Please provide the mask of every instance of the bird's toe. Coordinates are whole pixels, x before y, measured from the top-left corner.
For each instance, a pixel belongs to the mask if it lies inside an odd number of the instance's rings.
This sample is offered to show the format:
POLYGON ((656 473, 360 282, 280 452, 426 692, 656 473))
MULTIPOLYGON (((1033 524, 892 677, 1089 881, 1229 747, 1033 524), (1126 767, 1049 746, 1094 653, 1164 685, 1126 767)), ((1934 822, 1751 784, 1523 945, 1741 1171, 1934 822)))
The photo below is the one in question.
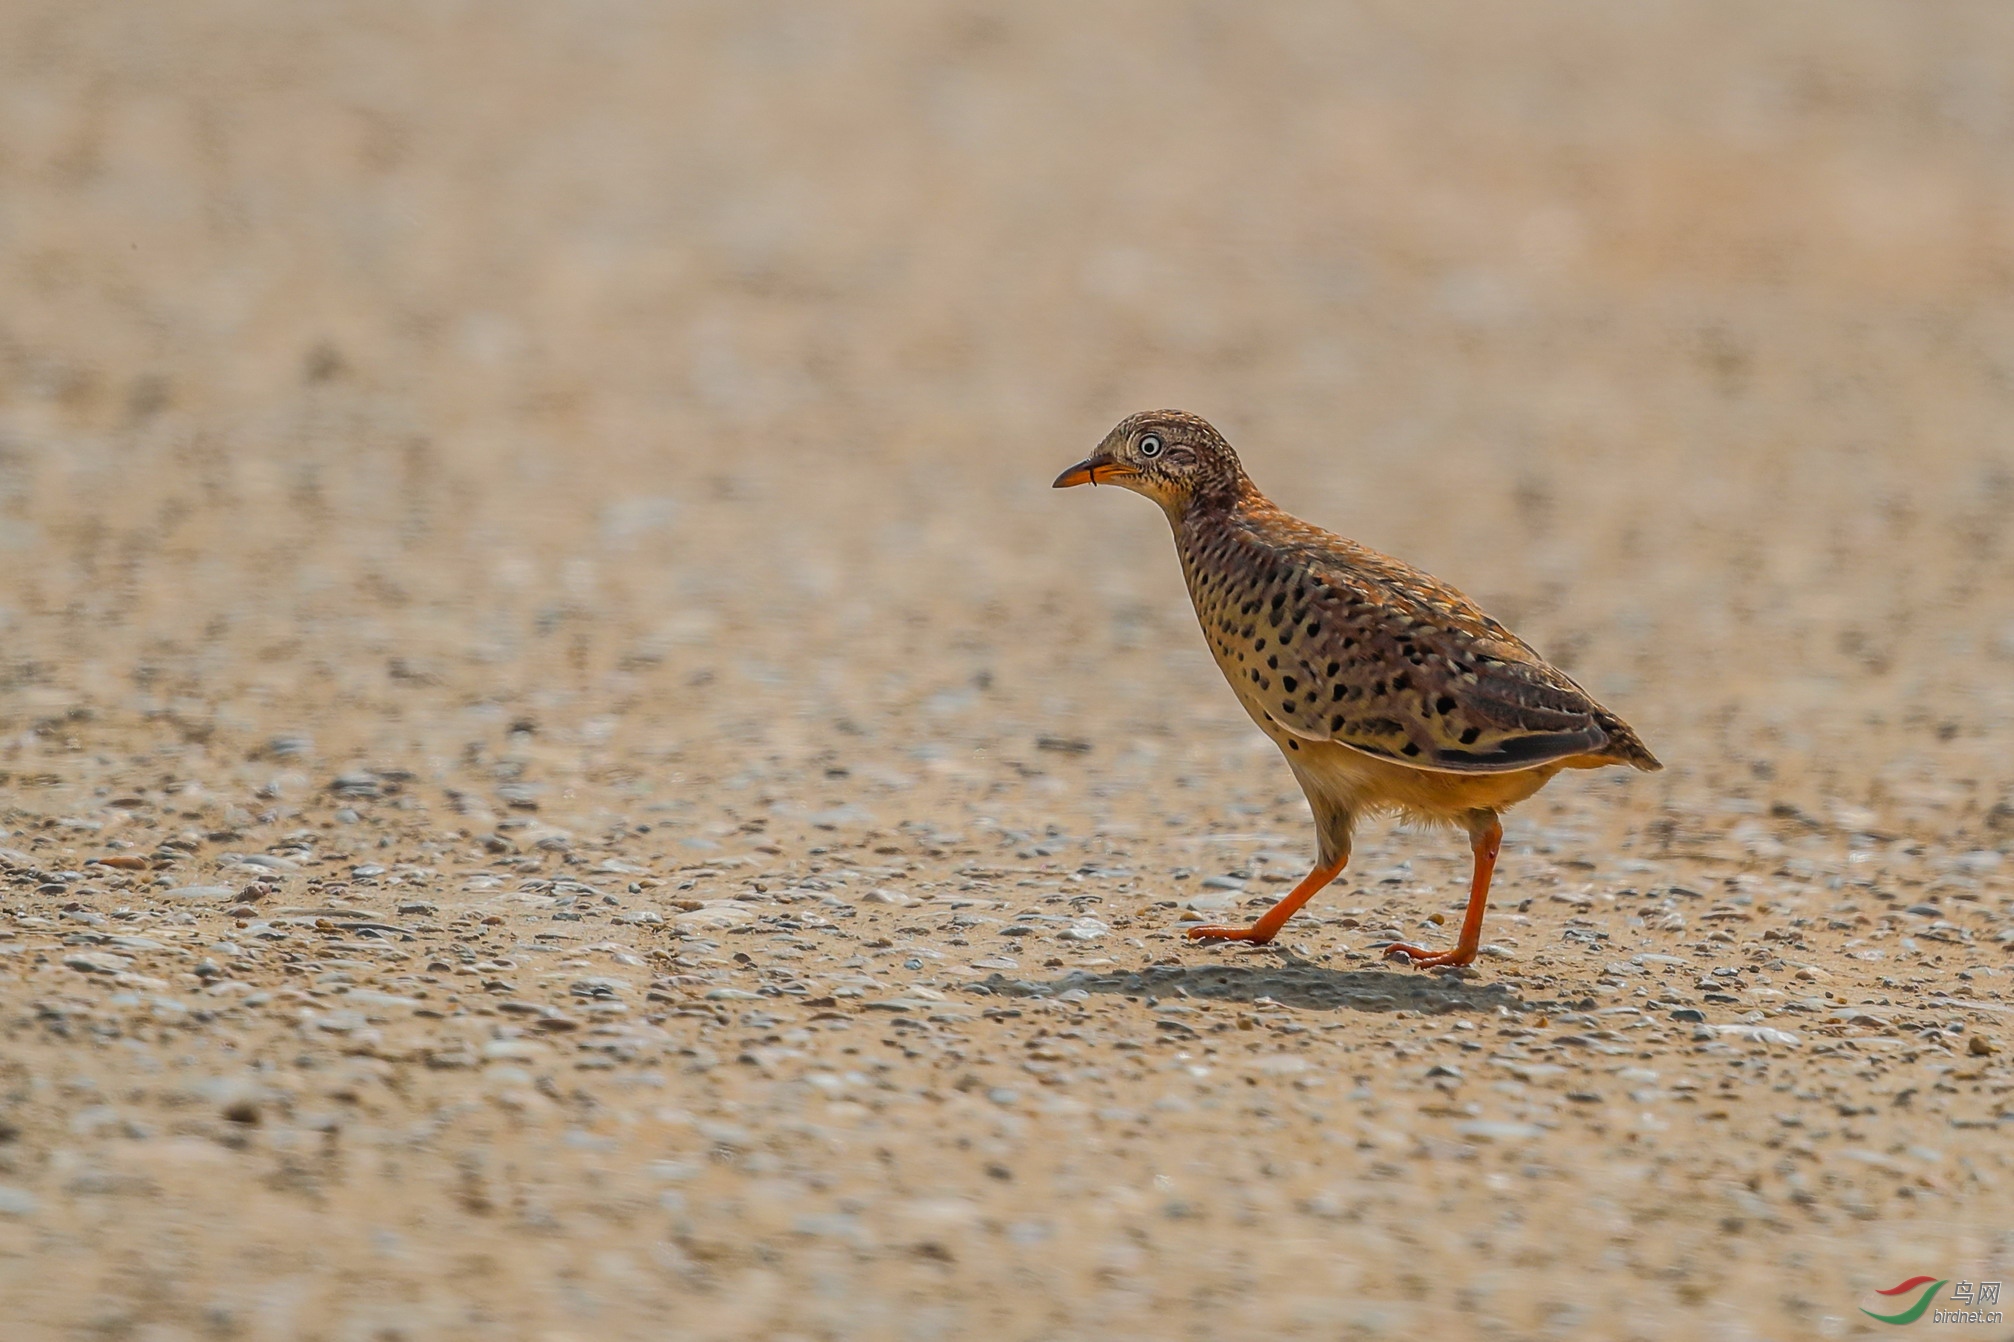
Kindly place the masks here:
POLYGON ((1214 939, 1232 941, 1244 941, 1262 944, 1270 940, 1270 936, 1261 935, 1256 927, 1237 928, 1222 926, 1206 925, 1187 929, 1186 935, 1191 940, 1214 939))
POLYGON ((1474 952, 1465 952, 1459 949, 1437 952, 1403 943, 1394 943, 1384 948, 1383 954, 1386 959, 1397 959, 1403 956, 1414 968, 1429 968, 1468 965, 1475 957, 1474 952))

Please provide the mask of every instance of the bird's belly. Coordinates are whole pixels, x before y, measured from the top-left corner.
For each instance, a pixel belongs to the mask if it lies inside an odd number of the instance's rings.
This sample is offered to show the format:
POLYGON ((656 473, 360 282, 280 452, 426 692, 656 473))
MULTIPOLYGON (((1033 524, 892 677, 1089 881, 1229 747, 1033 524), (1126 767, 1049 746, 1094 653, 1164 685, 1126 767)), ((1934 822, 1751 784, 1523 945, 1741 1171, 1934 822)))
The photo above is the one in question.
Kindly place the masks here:
POLYGON ((1347 812, 1398 811, 1414 819, 1432 823, 1454 823, 1475 810, 1501 811, 1531 797, 1564 766, 1555 761, 1526 770, 1496 773, 1457 773, 1414 768, 1378 758, 1339 743, 1301 740, 1298 748, 1282 748, 1305 791, 1347 812))
POLYGON ((1260 691, 1252 682, 1247 668, 1234 662, 1211 643, 1213 657, 1241 705, 1259 728, 1285 750, 1287 741, 1294 738, 1292 733, 1278 723, 1264 707, 1260 691))

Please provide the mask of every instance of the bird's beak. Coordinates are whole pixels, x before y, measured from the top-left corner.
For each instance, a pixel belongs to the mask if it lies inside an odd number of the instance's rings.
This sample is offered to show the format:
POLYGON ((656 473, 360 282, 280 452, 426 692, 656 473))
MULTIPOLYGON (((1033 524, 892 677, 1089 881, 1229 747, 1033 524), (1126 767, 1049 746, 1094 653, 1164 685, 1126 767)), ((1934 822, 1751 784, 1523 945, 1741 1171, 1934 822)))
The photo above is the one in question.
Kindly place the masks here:
POLYGON ((1094 485, 1122 474, 1130 474, 1113 462, 1093 457, 1079 463, 1060 474, 1053 483, 1052 488, 1068 488, 1088 483, 1094 485))

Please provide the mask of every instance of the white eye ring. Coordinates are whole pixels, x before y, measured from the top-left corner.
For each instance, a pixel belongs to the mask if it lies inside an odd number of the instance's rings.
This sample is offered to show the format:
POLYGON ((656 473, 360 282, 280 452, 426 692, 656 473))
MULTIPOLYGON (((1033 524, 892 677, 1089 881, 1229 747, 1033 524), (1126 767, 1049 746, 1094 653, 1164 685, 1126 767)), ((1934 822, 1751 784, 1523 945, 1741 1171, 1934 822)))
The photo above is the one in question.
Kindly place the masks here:
POLYGON ((1157 435, 1149 434, 1144 436, 1139 440, 1138 449, 1141 456, 1147 458, 1159 457, 1163 449, 1162 439, 1157 435))

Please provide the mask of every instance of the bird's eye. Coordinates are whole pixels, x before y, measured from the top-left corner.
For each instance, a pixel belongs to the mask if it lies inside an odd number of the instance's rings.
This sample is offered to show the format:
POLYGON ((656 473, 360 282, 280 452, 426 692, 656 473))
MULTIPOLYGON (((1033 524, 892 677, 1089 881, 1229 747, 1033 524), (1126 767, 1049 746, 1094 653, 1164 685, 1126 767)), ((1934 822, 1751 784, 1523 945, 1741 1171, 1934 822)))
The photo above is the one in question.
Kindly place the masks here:
POLYGON ((1139 440, 1138 447, 1139 454, 1143 457, 1150 458, 1158 457, 1164 448, 1161 438, 1156 435, 1150 434, 1144 436, 1139 440))

